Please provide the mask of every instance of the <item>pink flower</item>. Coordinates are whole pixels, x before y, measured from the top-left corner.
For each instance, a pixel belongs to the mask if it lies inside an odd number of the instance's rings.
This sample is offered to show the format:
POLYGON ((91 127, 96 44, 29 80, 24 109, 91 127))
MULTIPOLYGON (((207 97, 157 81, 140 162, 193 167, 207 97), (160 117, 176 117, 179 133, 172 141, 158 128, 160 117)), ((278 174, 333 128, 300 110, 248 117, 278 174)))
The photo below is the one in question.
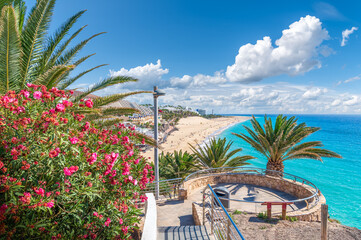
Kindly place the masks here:
POLYGON ((89 164, 90 165, 92 165, 95 161, 96 163, 97 157, 97 153, 93 153, 91 156, 91 157, 88 158, 87 161, 89 164))
POLYGON ((54 200, 49 201, 51 202, 46 203, 46 205, 49 209, 50 208, 54 207, 54 200))
POLYGON ((88 187, 92 187, 92 183, 90 182, 87 183, 88 187))
POLYGON ((59 152, 55 150, 51 150, 49 153, 49 157, 52 158, 57 157, 59 154, 59 152))
POLYGON ((36 189, 34 190, 36 194, 40 195, 44 197, 45 192, 43 188, 38 188, 40 189, 36 189))
POLYGON ((137 186, 138 182, 138 180, 136 179, 134 179, 133 184, 135 186, 137 186))
POLYGON ((120 217, 119 222, 120 225, 123 224, 123 219, 121 218, 120 217))
POLYGON ((63 104, 59 103, 58 105, 57 103, 55 110, 58 112, 64 112, 65 110, 65 106, 63 104))
POLYGON ((137 164, 139 163, 140 159, 139 158, 135 160, 134 159, 134 163, 137 164))
POLYGON ((94 212, 93 215, 97 217, 98 217, 99 214, 96 212, 94 212))
POLYGON ((93 103, 91 99, 89 99, 85 101, 85 105, 89 108, 93 108, 93 103))
POLYGON ((35 91, 33 95, 34 99, 40 99, 42 97, 42 93, 39 91, 35 91))
POLYGON ((128 154, 130 157, 134 155, 134 151, 132 150, 131 149, 128 153, 128 154))
POLYGON ((24 92, 23 90, 23 96, 27 98, 31 95, 30 94, 29 92, 25 90, 24 92))
POLYGON ((78 171, 79 167, 77 166, 72 166, 68 168, 66 167, 63 169, 64 173, 66 176, 70 176, 74 173, 78 171))
POLYGON ((106 221, 104 224, 104 226, 109 226, 109 225, 111 221, 110 217, 109 219, 108 217, 106 221))
POLYGON ((127 234, 128 230, 128 227, 127 226, 123 226, 122 229, 122 231, 124 235, 127 234))
POLYGON ((70 142, 73 144, 74 144, 78 143, 79 139, 76 137, 72 137, 74 138, 69 138, 70 142))
POLYGON ((69 101, 65 100, 62 101, 64 102, 62 102, 65 107, 69 107, 73 106, 73 103, 69 101))

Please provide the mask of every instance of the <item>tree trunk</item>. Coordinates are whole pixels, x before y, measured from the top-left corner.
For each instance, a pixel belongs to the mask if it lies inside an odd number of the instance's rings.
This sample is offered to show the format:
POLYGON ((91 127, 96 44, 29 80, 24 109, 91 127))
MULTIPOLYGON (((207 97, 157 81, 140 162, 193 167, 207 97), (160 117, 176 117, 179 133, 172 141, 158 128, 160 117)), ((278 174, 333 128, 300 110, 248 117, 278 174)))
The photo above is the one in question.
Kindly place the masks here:
POLYGON ((272 162, 268 161, 267 166, 267 170, 272 170, 270 171, 266 171, 266 175, 271 176, 279 177, 283 177, 284 167, 284 165, 282 161, 276 162, 272 162), (278 172, 275 172, 276 171, 278 172))

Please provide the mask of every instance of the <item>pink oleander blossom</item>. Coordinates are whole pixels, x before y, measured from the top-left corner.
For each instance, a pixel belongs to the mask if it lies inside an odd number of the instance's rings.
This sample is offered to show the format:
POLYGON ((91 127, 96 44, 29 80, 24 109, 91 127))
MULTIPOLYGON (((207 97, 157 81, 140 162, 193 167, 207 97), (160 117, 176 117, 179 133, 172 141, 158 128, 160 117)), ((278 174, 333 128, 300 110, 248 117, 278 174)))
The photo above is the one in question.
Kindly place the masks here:
POLYGON ((49 209, 50 208, 54 207, 54 200, 49 201, 51 202, 46 203, 46 205, 49 209))
POLYGON ((90 165, 91 165, 97 161, 97 153, 92 153, 92 154, 87 160, 87 161, 89 164, 90 165))
POLYGON ((74 173, 78 171, 79 167, 77 166, 70 166, 72 167, 67 168, 69 167, 66 167, 63 169, 64 173, 66 176, 70 176, 74 173))
POLYGON ((36 194, 40 195, 44 197, 45 192, 43 188, 39 188, 34 190, 36 194))
POLYGON ((58 105, 57 103, 55 110, 58 112, 64 112, 65 110, 65 106, 63 104, 59 103, 58 105))
POLYGON ((93 108, 93 103, 91 99, 89 99, 85 101, 85 106, 87 106, 89 108, 93 108))
POLYGON ((109 218, 107 218, 106 222, 105 220, 104 226, 109 226, 110 222, 111 224, 111 219, 109 218))
POLYGON ((43 94, 39 91, 35 91, 33 94, 34 99, 41 99, 42 95, 43 94))
POLYGON ((69 138, 69 141, 73 144, 75 144, 79 142, 79 139, 76 137, 72 137, 74 138, 69 138))

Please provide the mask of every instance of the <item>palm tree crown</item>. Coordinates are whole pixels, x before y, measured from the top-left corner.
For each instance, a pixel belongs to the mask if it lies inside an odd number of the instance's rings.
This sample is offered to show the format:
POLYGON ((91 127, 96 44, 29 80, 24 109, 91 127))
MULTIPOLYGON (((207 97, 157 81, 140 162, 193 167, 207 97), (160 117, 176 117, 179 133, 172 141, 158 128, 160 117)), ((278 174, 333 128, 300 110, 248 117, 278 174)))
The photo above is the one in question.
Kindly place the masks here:
POLYGON ((230 151, 233 141, 227 142, 226 138, 216 140, 218 139, 212 138, 208 144, 206 142, 204 146, 199 145, 195 146, 189 144, 197 159, 201 163, 204 168, 209 168, 232 167, 236 167, 250 164, 245 161, 255 158, 250 156, 234 156, 238 153, 242 151, 242 149, 237 149, 230 151))
MULTIPOLYGON (((84 30, 86 26, 81 27, 72 33, 71 31, 74 25, 77 21, 86 11, 81 11, 77 13, 64 22, 55 32, 52 36, 48 34, 56 0, 37 0, 35 6, 26 14, 27 9, 23 0, 1 0, 0 6, 0 94, 4 94, 10 90, 16 90, 24 89, 27 83, 46 86, 49 89, 53 87, 60 89, 66 89, 80 78, 92 71, 107 65, 102 64, 82 72, 74 76, 69 75, 74 69, 95 54, 91 54, 83 57, 77 58, 78 53, 86 46, 89 41, 103 33, 97 33, 78 43, 73 43, 73 40, 84 30)), ((94 106, 94 113, 93 118, 98 118, 102 116, 107 119, 114 117, 113 115, 128 114, 138 112, 134 109, 113 108, 104 110, 104 106, 112 102, 120 100, 127 96, 140 93, 145 93, 145 91, 122 94, 117 94, 96 99, 94 106)), ((113 76, 105 79, 94 85, 73 100, 77 101, 92 93, 113 85, 118 84, 137 81, 137 79, 125 76, 113 76)))
POLYGON ((297 119, 293 117, 288 118, 282 115, 278 115, 275 124, 273 125, 271 118, 264 117, 265 123, 263 128, 253 115, 251 122, 253 130, 245 125, 244 127, 249 135, 233 133, 235 135, 247 142, 257 151, 266 157, 268 161, 267 166, 267 170, 274 170, 283 172, 284 168, 283 162, 287 160, 298 159, 313 159, 322 161, 322 157, 329 157, 342 158, 340 155, 334 152, 323 148, 321 141, 313 141, 305 142, 304 139, 311 134, 321 129, 317 127, 308 127, 305 123, 297 124, 297 119))
POLYGON ((180 178, 184 178, 191 173, 199 169, 200 169, 200 165, 195 161, 195 156, 186 152, 183 153, 181 149, 178 153, 178 151, 174 151, 174 153, 170 153, 164 154, 165 153, 160 154, 160 156, 159 160, 161 168, 160 169, 160 176, 163 178, 167 179, 180 178))

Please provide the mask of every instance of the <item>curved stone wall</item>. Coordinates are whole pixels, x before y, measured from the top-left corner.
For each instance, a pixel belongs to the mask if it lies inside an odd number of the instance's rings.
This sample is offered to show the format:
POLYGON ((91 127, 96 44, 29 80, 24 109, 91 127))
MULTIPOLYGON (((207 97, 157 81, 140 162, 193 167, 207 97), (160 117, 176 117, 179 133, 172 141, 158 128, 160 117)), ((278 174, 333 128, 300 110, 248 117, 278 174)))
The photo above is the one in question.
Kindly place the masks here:
MULTIPOLYGON (((250 184, 262 187, 265 187, 278 190, 284 192, 301 199, 311 196, 313 194, 313 190, 310 186, 289 180, 285 179, 281 179, 276 177, 268 176, 257 174, 246 174, 228 173, 226 174, 222 174, 210 176, 201 177, 189 180, 183 183, 183 187, 180 191, 180 198, 187 199, 187 196, 193 193, 195 189, 203 186, 221 183, 237 183, 250 184)), ((305 208, 298 211, 287 213, 288 216, 296 217, 301 220, 310 221, 320 221, 320 214, 321 204, 327 203, 323 195, 319 191, 319 200, 318 204, 310 209, 305 208)), ((308 200, 308 204, 311 204, 314 200, 313 198, 308 200)))

